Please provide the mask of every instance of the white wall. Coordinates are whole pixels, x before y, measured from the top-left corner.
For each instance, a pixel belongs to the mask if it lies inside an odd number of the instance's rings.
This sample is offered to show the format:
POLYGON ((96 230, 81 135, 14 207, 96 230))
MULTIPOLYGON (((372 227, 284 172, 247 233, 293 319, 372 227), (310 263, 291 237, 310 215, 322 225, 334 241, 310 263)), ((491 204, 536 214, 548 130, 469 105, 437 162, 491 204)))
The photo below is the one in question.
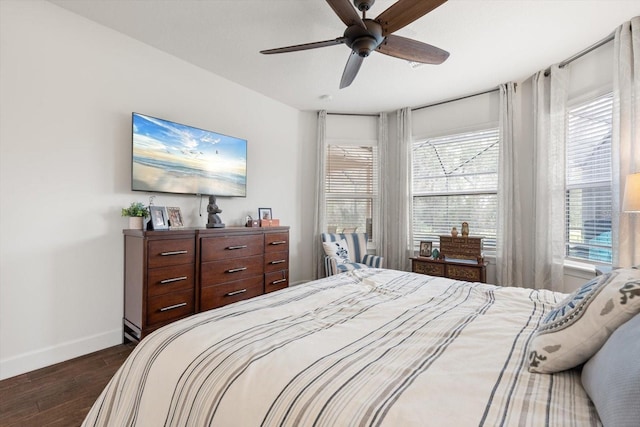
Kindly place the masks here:
MULTIPOLYGON (((247 214, 257 214, 257 207, 270 207, 282 224, 291 226, 291 279, 293 283, 311 279, 310 210, 307 203, 314 182, 307 166, 313 163, 315 124, 312 113, 303 113, 230 82, 176 58, 43 1, 0 1, 0 230, 0 379, 68 359, 121 342, 123 291, 123 230, 128 222, 120 216, 120 209, 137 200, 147 203, 149 194, 130 192, 130 112, 134 111, 248 139, 248 198, 218 198, 222 220, 228 225, 240 225, 247 214)), ((199 216, 200 200, 194 196, 157 195, 155 205, 181 206, 187 226, 203 226, 206 222, 206 198, 203 204, 204 216, 199 216)))

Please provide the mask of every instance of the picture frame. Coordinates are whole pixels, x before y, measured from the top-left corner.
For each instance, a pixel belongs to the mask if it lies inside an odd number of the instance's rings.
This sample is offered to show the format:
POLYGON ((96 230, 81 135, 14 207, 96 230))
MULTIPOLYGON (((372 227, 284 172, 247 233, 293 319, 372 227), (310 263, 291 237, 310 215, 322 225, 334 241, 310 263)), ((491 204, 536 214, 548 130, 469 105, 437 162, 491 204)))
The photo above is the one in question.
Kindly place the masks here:
POLYGON ((422 257, 426 257, 428 258, 432 256, 432 242, 430 241, 420 241, 420 245, 419 256, 422 257))
POLYGON ((165 230, 169 229, 168 215, 166 207, 162 206, 149 206, 150 214, 150 218, 148 229, 153 230, 165 230))
POLYGON ((183 218, 179 207, 167 207, 167 215, 169 223, 169 229, 179 229, 184 227, 183 218))
POLYGON ((270 208, 259 208, 258 211, 258 219, 261 220, 272 220, 273 218, 272 213, 272 209, 270 208))

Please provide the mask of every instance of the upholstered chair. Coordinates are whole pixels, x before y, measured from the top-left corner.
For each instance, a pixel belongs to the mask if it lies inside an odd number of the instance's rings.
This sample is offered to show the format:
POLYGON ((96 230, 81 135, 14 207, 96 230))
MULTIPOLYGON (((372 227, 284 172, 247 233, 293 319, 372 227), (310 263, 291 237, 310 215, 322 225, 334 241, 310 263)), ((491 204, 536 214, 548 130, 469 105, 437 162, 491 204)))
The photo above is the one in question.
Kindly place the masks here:
POLYGON ((383 257, 367 254, 367 245, 368 237, 366 233, 323 233, 321 236, 323 247, 325 254, 324 262, 325 270, 325 275, 328 276, 351 270, 370 267, 379 268, 383 267, 383 257))

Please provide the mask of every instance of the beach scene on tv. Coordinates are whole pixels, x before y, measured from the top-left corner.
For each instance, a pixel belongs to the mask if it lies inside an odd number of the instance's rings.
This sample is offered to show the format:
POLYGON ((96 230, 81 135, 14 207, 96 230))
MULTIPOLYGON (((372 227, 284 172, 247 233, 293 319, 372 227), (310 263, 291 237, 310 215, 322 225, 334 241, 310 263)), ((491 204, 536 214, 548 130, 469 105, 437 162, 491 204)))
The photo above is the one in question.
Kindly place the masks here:
POLYGON ((247 145, 245 140, 216 133, 152 117, 134 113, 132 117, 133 139, 132 190, 159 192, 195 194, 207 194, 219 196, 246 196, 246 165, 247 145))

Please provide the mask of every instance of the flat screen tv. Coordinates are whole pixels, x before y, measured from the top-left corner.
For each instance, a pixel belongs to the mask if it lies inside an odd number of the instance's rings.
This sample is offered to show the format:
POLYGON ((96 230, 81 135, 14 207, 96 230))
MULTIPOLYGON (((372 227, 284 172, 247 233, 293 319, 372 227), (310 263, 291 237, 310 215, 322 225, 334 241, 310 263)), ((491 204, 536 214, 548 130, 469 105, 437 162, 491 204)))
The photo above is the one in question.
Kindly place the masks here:
POLYGON ((241 197, 246 197, 247 140, 221 134, 133 112, 132 117, 132 190, 137 191, 241 197))

